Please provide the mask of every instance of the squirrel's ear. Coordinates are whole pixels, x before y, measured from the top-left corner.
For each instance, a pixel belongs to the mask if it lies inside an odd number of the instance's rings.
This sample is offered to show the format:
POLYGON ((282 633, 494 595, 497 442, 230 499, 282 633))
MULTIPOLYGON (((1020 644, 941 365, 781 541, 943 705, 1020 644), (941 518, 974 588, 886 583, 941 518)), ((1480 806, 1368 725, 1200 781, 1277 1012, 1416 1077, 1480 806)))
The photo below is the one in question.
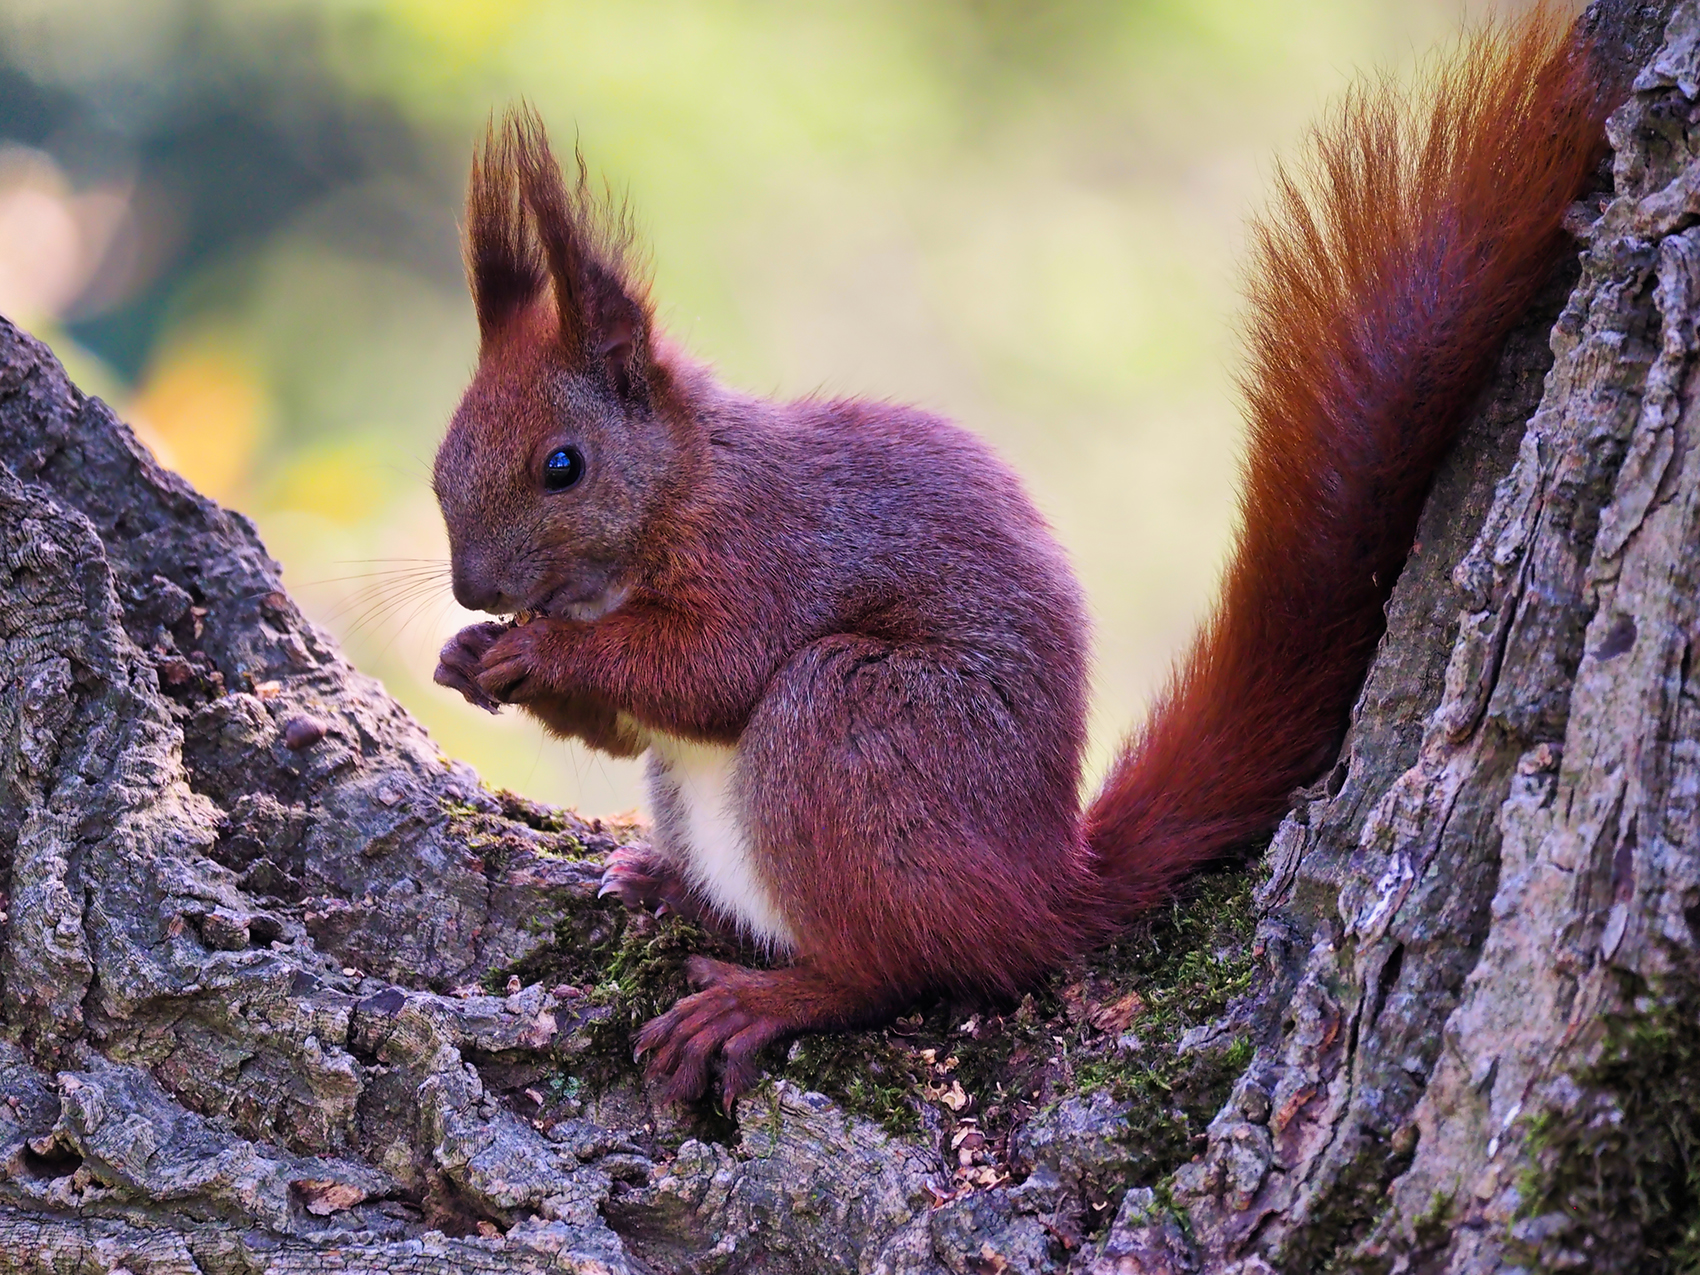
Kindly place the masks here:
POLYGON ((508 116, 506 134, 514 159, 520 196, 540 244, 554 296, 562 348, 571 367, 588 372, 604 372, 622 397, 647 397, 649 387, 651 315, 646 290, 630 265, 632 235, 628 219, 591 195, 584 157, 575 150, 576 180, 569 189, 551 152, 543 126, 534 111, 523 109, 508 116))

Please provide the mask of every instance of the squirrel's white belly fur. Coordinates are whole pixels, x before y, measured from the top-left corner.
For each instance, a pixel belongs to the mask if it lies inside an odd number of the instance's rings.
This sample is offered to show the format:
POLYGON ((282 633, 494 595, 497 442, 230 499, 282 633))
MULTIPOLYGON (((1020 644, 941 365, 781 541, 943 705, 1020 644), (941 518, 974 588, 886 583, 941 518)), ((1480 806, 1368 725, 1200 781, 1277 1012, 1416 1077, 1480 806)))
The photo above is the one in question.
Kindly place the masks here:
POLYGON ((795 935, 756 866, 737 791, 738 748, 687 740, 656 732, 650 736, 649 771, 657 848, 669 856, 715 910, 739 924, 754 940, 780 952, 795 948, 795 935))

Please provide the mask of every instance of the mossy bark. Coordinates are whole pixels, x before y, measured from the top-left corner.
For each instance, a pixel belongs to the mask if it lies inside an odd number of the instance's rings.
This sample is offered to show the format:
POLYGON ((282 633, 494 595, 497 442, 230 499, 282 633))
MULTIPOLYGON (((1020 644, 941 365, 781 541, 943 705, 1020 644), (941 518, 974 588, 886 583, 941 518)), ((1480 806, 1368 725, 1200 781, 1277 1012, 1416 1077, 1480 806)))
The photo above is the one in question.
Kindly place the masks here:
POLYGON ((43 347, 0 323, 0 1271, 84 1272, 485 1271, 1291 1272, 1689 1269, 1700 1257, 1700 988, 1700 704, 1689 677, 1700 620, 1700 11, 1619 2, 1586 19, 1615 59, 1645 69, 1613 126, 1616 195, 1575 220, 1587 246, 1528 317, 1435 490, 1340 762, 1279 831, 1261 865, 1208 876, 1171 909, 1014 1006, 928 1005, 887 1031, 802 1042, 732 1114, 656 1109, 629 1058, 630 1027, 679 991, 682 956, 714 941, 679 921, 629 916, 593 895, 601 855, 640 834, 482 788, 303 618, 249 526, 160 469, 104 406, 77 393, 43 347))
POLYGON ((1700 878, 1700 752, 1689 656, 1700 631, 1700 416, 1694 380, 1700 305, 1696 80, 1696 9, 1676 5, 1666 41, 1612 122, 1615 197, 1575 222, 1585 244, 1580 275, 1551 332, 1552 368, 1525 428, 1515 386, 1538 366, 1526 332, 1512 342, 1497 390, 1427 511, 1421 546, 1390 609, 1390 627, 1337 772, 1281 829, 1270 852, 1263 922, 1293 979, 1285 1030, 1262 1046, 1212 1129, 1208 1154, 1176 1175, 1175 1197, 1208 1264, 1226 1269, 1489 1271, 1507 1269, 1688 1270, 1700 1221, 1695 1106, 1675 1080, 1696 1046, 1694 987, 1700 878))

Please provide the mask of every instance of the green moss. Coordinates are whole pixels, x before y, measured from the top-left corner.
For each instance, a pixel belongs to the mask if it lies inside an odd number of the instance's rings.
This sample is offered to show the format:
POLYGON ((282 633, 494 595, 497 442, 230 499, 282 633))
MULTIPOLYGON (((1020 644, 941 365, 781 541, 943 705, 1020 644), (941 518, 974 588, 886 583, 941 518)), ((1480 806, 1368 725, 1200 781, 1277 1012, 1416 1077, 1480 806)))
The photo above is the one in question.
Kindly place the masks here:
POLYGON ((621 912, 620 936, 607 946, 608 959, 600 967, 600 977, 589 989, 591 1002, 613 1011, 598 1030, 609 1039, 610 1049, 630 1059, 631 1040, 646 1021, 664 1012, 691 990, 684 975, 685 962, 695 954, 736 962, 740 955, 734 946, 716 939, 693 923, 671 918, 661 922, 621 912))
MULTIPOLYGON (((1008 1130, 1050 1103, 1103 1089, 1134 1104, 1124 1131, 1132 1169, 1125 1185, 1154 1184, 1197 1151, 1205 1128, 1250 1057, 1250 1042, 1233 1038, 1180 1056, 1176 1048, 1187 1030, 1218 1018, 1251 986, 1252 876, 1242 869, 1205 875, 1180 899, 1083 963, 1054 977, 1017 1004, 988 1009, 935 1000, 884 1030, 804 1037, 766 1065, 799 1086, 820 1092, 898 1135, 915 1135, 931 1107, 930 1125, 947 1133, 969 1123, 986 1136, 990 1167, 998 1167, 1008 1130), (1105 1020, 1102 1012, 1133 993, 1143 1003, 1125 1025, 1105 1020)), ((689 992, 682 967, 693 953, 747 963, 750 957, 686 921, 629 913, 611 901, 574 907, 555 919, 550 943, 523 963, 491 973, 487 986, 500 992, 510 977, 578 986, 607 1014, 590 1029, 591 1047, 570 1065, 571 1082, 595 1089, 633 1079, 632 1040, 641 1025, 689 992)))
MULTIPOLYGON (((1565 1216, 1571 1225, 1547 1243, 1581 1254, 1593 1269, 1655 1273, 1700 1271, 1700 1088, 1693 1082, 1700 1073, 1700 984, 1685 975, 1652 987, 1625 974, 1621 1000, 1636 1012, 1612 1017, 1599 1061, 1575 1079, 1584 1097, 1569 1112, 1545 1111, 1530 1124, 1530 1167, 1520 1185, 1524 1202, 1519 1217, 1565 1216)), ((1512 1240, 1532 1264, 1543 1260, 1540 1247, 1512 1240)))
POLYGON ((1123 1140, 1133 1152, 1131 1185, 1152 1185, 1202 1149, 1205 1131, 1253 1055, 1252 1043, 1245 1035, 1231 1035, 1181 1053, 1177 1049, 1187 1031, 1221 1018, 1235 1000, 1251 990, 1256 963, 1251 950, 1255 921, 1252 873, 1239 871, 1202 878, 1191 896, 1176 902, 1165 916, 1129 934, 1100 958, 1105 976, 1140 993, 1148 1009, 1129 1026, 1138 1047, 1103 1051, 1079 1073, 1075 1084, 1082 1093, 1103 1087, 1118 1099, 1132 1103, 1123 1140))
POLYGON ((1251 1057, 1251 1042, 1240 1036, 1180 1055, 1176 1049, 1186 1031, 1219 1018, 1253 984, 1254 874, 1239 868, 1198 877, 1184 896, 1075 968, 1056 975, 1019 1004, 999 1014, 936 1001, 885 1031, 803 1039, 777 1071, 799 1085, 826 1093, 849 1110, 877 1121, 895 1134, 915 1131, 923 1108, 931 1105, 946 1130, 967 1118, 997 1147, 1013 1125, 1065 1097, 1103 1090, 1134 1105, 1124 1126, 1130 1172, 1120 1186, 1153 1185, 1201 1148, 1204 1130, 1251 1057), (1133 992, 1144 1006, 1121 1030, 1102 1013, 1133 992))
POLYGON ((926 1082, 926 1066, 917 1050, 893 1040, 886 1031, 813 1036, 796 1041, 780 1072, 804 1088, 829 1094, 847 1110, 877 1122, 889 1132, 899 1136, 916 1132, 920 1127, 921 1092, 926 1082))
POLYGON ((488 873, 499 873, 515 854, 528 853, 567 858, 583 858, 590 852, 574 827, 575 817, 571 813, 524 801, 504 791, 496 795, 501 807, 501 813, 489 813, 469 804, 447 799, 440 801, 449 833, 472 853, 483 859, 488 873), (545 838, 530 837, 515 831, 516 822, 546 834, 545 838))
POLYGON ((492 793, 504 817, 542 832, 560 835, 562 842, 555 852, 580 856, 587 852, 579 834, 586 823, 572 811, 539 803, 505 789, 492 793))
POLYGON ((590 1048, 575 1057, 569 1071, 576 1084, 600 1088, 633 1077, 632 1043, 640 1027, 690 991, 683 972, 687 958, 699 954, 732 961, 741 959, 739 951, 693 924, 673 916, 661 920, 646 913, 631 913, 611 899, 576 906, 555 919, 551 941, 523 961, 489 972, 484 983, 494 993, 504 989, 509 978, 517 975, 522 982, 580 987, 589 1005, 607 1011, 588 1026, 590 1048))
POLYGON ((1455 1223, 1458 1208, 1457 1197, 1451 1191, 1436 1191, 1431 1194, 1428 1204, 1411 1222, 1411 1250, 1417 1260, 1411 1263, 1419 1269, 1427 1269, 1440 1263, 1457 1230, 1455 1223))
MULTIPOLYGON (((582 1027, 589 1043, 541 1081, 548 1098, 546 1110, 577 1112, 581 1101, 633 1084, 642 1073, 632 1054, 636 1034, 644 1023, 690 992, 682 971, 687 957, 699 952, 734 959, 699 927, 674 917, 658 919, 646 913, 629 913, 612 900, 578 904, 556 919, 551 942, 523 961, 489 972, 482 981, 490 992, 500 994, 514 975, 525 983, 578 987, 585 998, 574 1005, 597 1010, 582 1027)), ((736 1126, 708 1102, 699 1104, 665 1142, 673 1146, 686 1137, 735 1142, 736 1126)))

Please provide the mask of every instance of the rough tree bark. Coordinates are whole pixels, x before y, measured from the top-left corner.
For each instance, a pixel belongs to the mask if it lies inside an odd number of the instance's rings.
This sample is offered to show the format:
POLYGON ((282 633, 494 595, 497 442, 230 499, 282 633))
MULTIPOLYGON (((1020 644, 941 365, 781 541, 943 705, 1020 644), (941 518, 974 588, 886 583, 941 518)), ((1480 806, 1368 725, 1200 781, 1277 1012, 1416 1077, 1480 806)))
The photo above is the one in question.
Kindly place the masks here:
POLYGON ((1588 19, 1640 78, 1614 122, 1615 198, 1575 219, 1586 246, 1518 333, 1433 497, 1340 763, 1281 828, 1260 867, 1209 879, 1170 916, 1016 1006, 932 1006, 891 1032, 798 1047, 731 1118, 654 1109, 624 1052, 630 1025, 675 988, 679 952, 709 940, 683 924, 626 917, 593 897, 600 855, 640 833, 483 789, 298 612, 250 526, 163 472, 103 405, 76 392, 42 345, 0 323, 0 1268, 41 1272, 532 1271, 1243 1272, 1689 1269, 1700 1257, 1700 692, 1689 678, 1700 610, 1700 9, 1603 4, 1588 19))

